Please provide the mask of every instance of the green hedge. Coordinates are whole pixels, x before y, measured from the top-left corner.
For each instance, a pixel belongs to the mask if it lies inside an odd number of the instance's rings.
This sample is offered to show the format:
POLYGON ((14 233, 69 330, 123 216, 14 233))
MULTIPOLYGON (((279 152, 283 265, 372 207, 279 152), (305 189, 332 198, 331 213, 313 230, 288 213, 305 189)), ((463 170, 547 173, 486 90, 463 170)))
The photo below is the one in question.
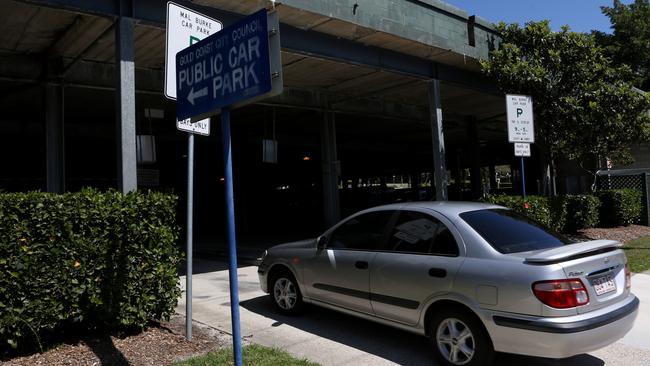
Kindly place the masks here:
POLYGON ((178 231, 174 224, 177 197, 154 192, 122 194, 113 190, 104 193, 93 190, 58 195, 37 192, 8 194, 0 194, 0 340, 0 349, 8 346, 15 348, 25 340, 32 341, 42 334, 62 330, 68 326, 80 323, 90 327, 144 327, 150 319, 166 319, 173 313, 180 291, 176 269, 180 256, 175 243, 178 231))
POLYGON ((525 201, 522 196, 489 195, 481 199, 485 202, 491 203, 508 207, 555 231, 564 232, 574 232, 581 229, 597 226, 598 222, 598 210, 600 203, 597 197, 589 195, 570 195, 554 197, 534 196, 528 196, 525 201))
POLYGON ((527 196, 525 202, 522 196, 492 195, 487 195, 482 201, 510 208, 517 212, 525 215, 535 221, 549 228, 556 230, 560 230, 564 222, 557 220, 557 217, 563 218, 563 215, 554 214, 558 207, 554 206, 547 197, 539 196, 527 196))
POLYGON ((642 195, 641 191, 633 189, 621 189, 619 190, 609 190, 596 192, 602 204, 599 213, 600 222, 602 227, 609 227, 624 226, 640 222, 642 210, 643 210, 642 195))
POLYGON ((565 216, 563 220, 564 225, 560 230, 564 232, 573 233, 579 230, 597 226, 599 222, 599 208, 601 204, 597 196, 589 195, 567 195, 553 198, 560 201, 564 204, 565 216))

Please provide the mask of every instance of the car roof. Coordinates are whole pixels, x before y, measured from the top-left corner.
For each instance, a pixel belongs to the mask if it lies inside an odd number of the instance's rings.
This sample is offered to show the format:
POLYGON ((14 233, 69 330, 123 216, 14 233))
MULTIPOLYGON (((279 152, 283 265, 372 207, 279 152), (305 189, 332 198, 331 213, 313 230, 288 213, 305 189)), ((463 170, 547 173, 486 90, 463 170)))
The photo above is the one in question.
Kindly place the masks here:
POLYGON ((505 207, 487 203, 458 201, 419 201, 417 202, 405 202, 379 206, 366 210, 364 212, 379 210, 391 209, 396 210, 402 210, 411 208, 414 209, 428 209, 436 211, 449 217, 452 216, 457 216, 462 213, 472 211, 487 209, 503 208, 505 207))

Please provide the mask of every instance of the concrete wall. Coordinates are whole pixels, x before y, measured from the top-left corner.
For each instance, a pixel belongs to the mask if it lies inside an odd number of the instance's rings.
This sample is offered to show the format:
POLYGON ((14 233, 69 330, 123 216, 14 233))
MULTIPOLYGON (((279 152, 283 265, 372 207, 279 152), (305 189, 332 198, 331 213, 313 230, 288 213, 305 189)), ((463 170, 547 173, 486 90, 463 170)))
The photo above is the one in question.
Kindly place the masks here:
POLYGON ((409 0, 403 1, 381 0, 283 0, 283 4, 315 13, 343 20, 379 31, 389 33, 412 40, 479 59, 486 59, 491 45, 498 42, 498 37, 489 21, 476 16, 475 37, 476 44, 474 48, 468 44, 468 31, 467 24, 469 16, 467 12, 438 0, 409 0), (354 11, 354 4, 358 5, 354 11))

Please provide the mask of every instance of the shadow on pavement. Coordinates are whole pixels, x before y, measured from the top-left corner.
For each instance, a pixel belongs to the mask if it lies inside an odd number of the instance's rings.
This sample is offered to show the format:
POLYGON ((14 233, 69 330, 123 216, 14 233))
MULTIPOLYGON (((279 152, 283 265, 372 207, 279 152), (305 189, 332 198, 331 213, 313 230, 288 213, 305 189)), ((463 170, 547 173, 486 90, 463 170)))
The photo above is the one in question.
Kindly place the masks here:
MULTIPOLYGON (((323 338, 331 340, 402 365, 436 365, 432 359, 432 355, 428 338, 351 316, 315 306, 308 306, 304 314, 296 317, 288 317, 276 313, 268 296, 262 296, 239 303, 245 309, 276 321, 273 326, 285 324, 323 338)), ((493 365, 504 366, 601 366, 605 364, 601 359, 585 354, 566 359, 558 360, 498 353, 493 365)))
MULTIPOLYGON (((226 259, 218 258, 201 258, 195 257, 193 260, 193 274, 198 274, 228 270, 229 267, 227 257, 226 259)), ((178 275, 182 276, 186 275, 186 261, 182 260, 177 267, 177 271, 178 275)), ((247 267, 252 265, 251 263, 239 260, 238 261, 238 268, 247 267)))

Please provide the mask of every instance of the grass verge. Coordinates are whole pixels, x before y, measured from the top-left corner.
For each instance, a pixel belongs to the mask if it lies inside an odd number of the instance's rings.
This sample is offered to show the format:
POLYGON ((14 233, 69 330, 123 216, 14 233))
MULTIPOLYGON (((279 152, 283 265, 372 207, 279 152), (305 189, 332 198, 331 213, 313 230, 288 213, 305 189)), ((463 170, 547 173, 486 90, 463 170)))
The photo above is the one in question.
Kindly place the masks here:
MULTIPOLYGON (((253 344, 243 347, 243 365, 258 366, 274 366, 278 365, 289 366, 318 366, 318 364, 302 359, 295 358, 286 352, 276 349, 253 344)), ((204 355, 192 358, 181 362, 175 363, 176 366, 191 366, 234 365, 232 348, 224 348, 217 351, 210 352, 204 355)))
POLYGON ((650 236, 646 236, 638 239, 627 242, 624 244, 623 248, 626 254, 632 272, 639 273, 646 271, 650 269, 650 236))

